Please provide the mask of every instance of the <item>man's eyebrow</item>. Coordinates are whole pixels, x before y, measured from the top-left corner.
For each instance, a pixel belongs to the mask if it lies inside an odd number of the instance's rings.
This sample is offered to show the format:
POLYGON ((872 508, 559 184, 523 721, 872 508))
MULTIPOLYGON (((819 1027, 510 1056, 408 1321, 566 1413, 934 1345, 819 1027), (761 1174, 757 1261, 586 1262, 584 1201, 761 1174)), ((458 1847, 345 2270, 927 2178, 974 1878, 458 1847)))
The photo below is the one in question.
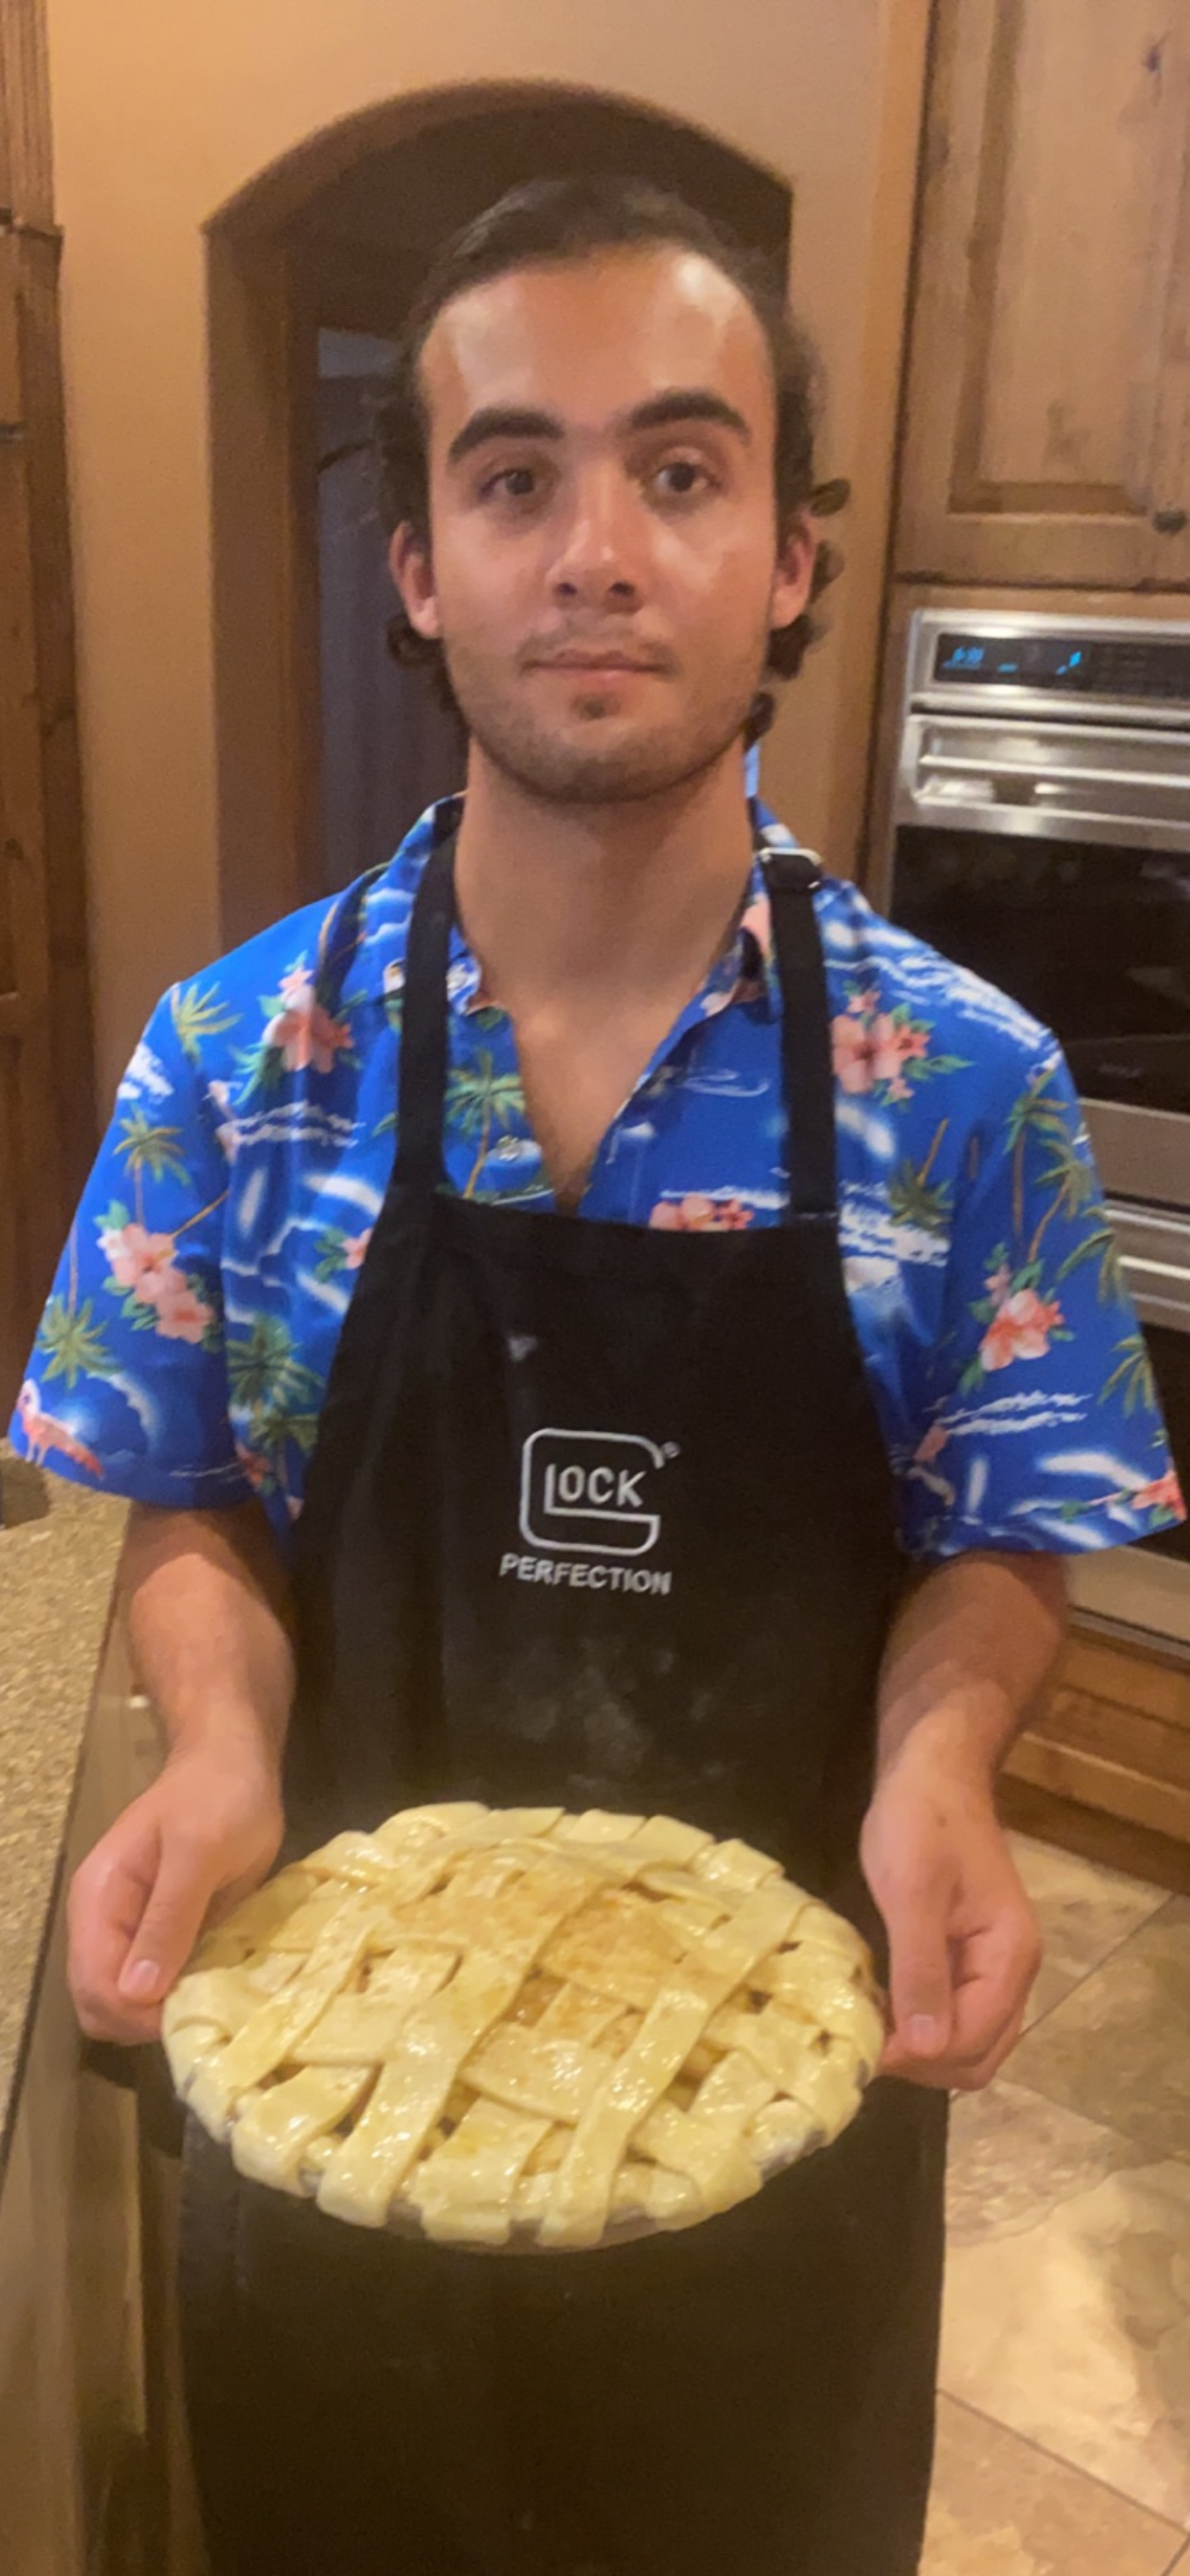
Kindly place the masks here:
POLYGON ((497 439, 543 439, 558 442, 564 437, 564 426, 556 416, 535 409, 515 406, 487 406, 473 413, 451 443, 447 457, 448 466, 456 466, 478 447, 497 439))
POLYGON ((752 433, 746 420, 736 408, 708 387, 670 388, 634 407, 625 417, 624 426, 632 432, 679 425, 688 421, 708 422, 727 428, 747 444, 751 444, 752 433))
MULTIPOLYGON (((746 444, 751 444, 752 432, 742 413, 709 387, 669 388, 635 406, 620 418, 619 427, 631 434, 703 421, 726 428, 746 444)), ((474 412, 449 444, 447 466, 456 467, 474 450, 497 439, 538 439, 558 443, 565 437, 564 423, 555 415, 529 407, 491 405, 474 412)))

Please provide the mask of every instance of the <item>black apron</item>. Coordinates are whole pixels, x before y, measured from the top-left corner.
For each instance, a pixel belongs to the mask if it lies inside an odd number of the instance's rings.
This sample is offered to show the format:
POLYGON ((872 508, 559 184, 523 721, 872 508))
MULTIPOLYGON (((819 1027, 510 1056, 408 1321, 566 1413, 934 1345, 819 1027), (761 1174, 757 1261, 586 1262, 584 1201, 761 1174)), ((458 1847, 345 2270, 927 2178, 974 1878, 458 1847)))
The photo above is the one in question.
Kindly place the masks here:
MULTIPOLYGON (((454 841, 444 837, 429 857, 414 907, 407 957, 396 1162, 332 1370, 299 1536, 300 1687, 286 1797, 296 1848, 434 1796, 664 1813, 754 1842, 880 1937, 856 1857, 871 1779, 877 1670, 901 1574, 891 1478, 846 1297, 838 1236, 829 1010, 806 855, 767 862, 781 993, 790 1193, 787 1221, 756 1232, 684 1234, 464 1201, 447 1187, 442 1156, 454 841)), ((589 2253, 490 2256, 357 2231, 237 2178, 225 2152, 189 2132, 183 2276, 189 2406, 216 2576, 908 2576, 917 2568, 930 2468, 941 2269, 945 2099, 882 2080, 840 2142, 702 2228, 589 2253)))

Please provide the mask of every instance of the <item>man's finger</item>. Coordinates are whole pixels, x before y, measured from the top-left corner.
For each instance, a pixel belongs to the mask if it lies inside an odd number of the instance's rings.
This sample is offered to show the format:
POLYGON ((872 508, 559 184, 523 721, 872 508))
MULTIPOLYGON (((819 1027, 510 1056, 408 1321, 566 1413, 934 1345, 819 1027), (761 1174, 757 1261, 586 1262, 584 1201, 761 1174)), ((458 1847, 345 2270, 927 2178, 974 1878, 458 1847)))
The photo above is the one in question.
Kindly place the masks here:
POLYGON ((947 2047, 939 2056, 925 2061, 904 2047, 897 2031, 892 2034, 882 2060, 881 2071, 945 2089, 978 2090, 1005 2064, 1021 2034, 1033 1978, 1031 1950, 1027 1941, 1009 1958, 997 1957, 991 1967, 985 1954, 982 1964, 974 1965, 969 1953, 956 1972, 951 2032, 947 2047))
POLYGON ((954 2005, 951 1956, 947 1933, 947 1892, 941 1880, 913 1882, 889 1896, 883 1910, 890 1939, 890 1997, 893 2019, 893 2037, 901 2054, 914 2061, 933 2061, 946 2052, 951 2038, 954 2005))
POLYGON ((162 2000, 185 1965, 201 1929, 213 1889, 209 1861, 188 1845, 172 1841, 165 1844, 158 1874, 119 1978, 119 1998, 134 2005, 157 2004, 162 2000))
POLYGON ((973 2066, 1001 2047, 1006 2032, 1022 2016, 1034 1981, 1040 1957, 1040 1944, 1032 1913, 1023 1906, 1003 1912, 985 1930, 969 1937, 962 1945, 956 1963, 952 2054, 958 2062, 973 2066))
POLYGON ((119 1993, 119 1979, 159 1866, 160 1842, 154 1830, 130 1840, 124 1848, 92 1855, 77 1871, 68 1896, 68 1973, 71 1990, 83 2028, 92 2036, 144 2038, 150 2034, 139 2027, 130 2033, 110 2026, 112 2018, 123 2019, 128 2010, 119 1993))
POLYGON ((1012 1976, 974 1977, 961 1982, 957 1987, 950 2057, 959 2071, 976 2070, 993 2056, 1001 2063, 1022 2027, 1032 1979, 1019 1973, 1012 1976))

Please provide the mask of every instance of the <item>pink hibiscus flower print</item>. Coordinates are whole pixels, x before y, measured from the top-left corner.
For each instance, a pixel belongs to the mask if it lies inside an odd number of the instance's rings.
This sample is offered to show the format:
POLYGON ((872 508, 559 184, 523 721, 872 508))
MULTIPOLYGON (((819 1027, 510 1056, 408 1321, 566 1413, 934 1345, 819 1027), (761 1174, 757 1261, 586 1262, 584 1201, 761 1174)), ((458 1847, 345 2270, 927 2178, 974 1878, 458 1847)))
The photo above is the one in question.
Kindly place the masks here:
POLYGON ((649 1220, 650 1227, 660 1230, 691 1231, 727 1231, 743 1229, 752 1223, 753 1211, 745 1207, 738 1198, 713 1199, 701 1194, 688 1193, 679 1201, 661 1201, 655 1205, 649 1220))
POLYGON ((282 1009, 267 1023, 262 1044, 280 1053, 286 1071, 302 1071, 312 1068, 324 1076, 332 1070, 336 1054, 350 1045, 350 1032, 346 1025, 333 1019, 315 998, 312 974, 305 967, 297 967, 281 980, 282 1009))
POLYGON ((369 1227, 356 1236, 344 1236, 342 1251, 342 1261, 345 1268, 352 1271, 359 1270, 365 1260, 372 1236, 373 1228, 369 1227))
POLYGON ((832 1050, 835 1077, 843 1090, 853 1095, 869 1092, 874 1082, 873 1045, 868 1026, 858 1014, 858 1007, 852 1004, 847 1013, 837 1016, 832 1023, 832 1050))
POLYGON ((904 1100, 910 1098, 910 1087, 903 1077, 903 1069, 907 1063, 925 1058, 927 1051, 927 1034, 924 1028, 905 1021, 894 1020, 888 1013, 878 1012, 872 1019, 869 1032, 871 1072, 874 1083, 887 1083, 889 1099, 904 1100))
POLYGON ((1177 1472, 1171 1467, 1164 1475, 1135 1491, 1130 1498, 1136 1507, 1147 1510, 1157 1510, 1183 1513, 1186 1508, 1177 1472))
POLYGON ((214 1318, 214 1309, 197 1295, 180 1271, 174 1270, 166 1275, 157 1304, 156 1333, 163 1338, 179 1339, 195 1346, 200 1343, 214 1318))
POLYGON ((980 1359, 985 1372, 999 1371, 1018 1359, 1036 1359, 1046 1356, 1050 1334, 1062 1324, 1062 1310, 1057 1300, 1042 1300, 1033 1288, 1022 1288, 1003 1299, 980 1344, 980 1359))
POLYGON ((99 1236, 100 1247, 109 1263, 116 1284, 144 1304, 159 1305, 166 1282, 178 1275, 171 1266, 175 1243, 173 1235, 149 1233, 140 1223, 132 1222, 118 1228, 106 1228, 99 1236))
POLYGON ((962 1058, 930 1053, 930 1024, 913 1019, 907 1005, 899 1004, 890 1012, 879 1007, 878 989, 852 990, 845 1011, 835 1016, 831 1024, 834 1073, 841 1090, 853 1096, 876 1091, 886 1103, 903 1102, 911 1097, 913 1081, 945 1075, 964 1069, 962 1058))

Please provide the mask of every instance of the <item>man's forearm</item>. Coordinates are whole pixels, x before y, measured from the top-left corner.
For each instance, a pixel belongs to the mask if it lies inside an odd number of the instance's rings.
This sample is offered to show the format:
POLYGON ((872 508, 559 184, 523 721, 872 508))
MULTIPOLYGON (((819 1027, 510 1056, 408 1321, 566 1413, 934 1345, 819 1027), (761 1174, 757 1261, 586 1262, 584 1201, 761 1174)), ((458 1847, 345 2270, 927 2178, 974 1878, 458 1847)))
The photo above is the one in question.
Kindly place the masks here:
POLYGON ((134 1510, 122 1565, 122 1584, 129 1601, 129 1627, 137 1669, 165 1724, 172 1747, 278 1768, 295 1685, 291 1609, 285 1576, 262 1512, 254 1503, 225 1512, 134 1510))
POLYGON ((941 1765, 966 1772, 983 1785, 995 1775, 1051 1668, 1064 1634, 1066 1610, 1062 1561, 1054 1556, 977 1551, 933 1569, 911 1595, 895 1621, 886 1650, 880 1682, 878 1771, 882 1776, 898 1764, 907 1747, 936 1754, 941 1765))

